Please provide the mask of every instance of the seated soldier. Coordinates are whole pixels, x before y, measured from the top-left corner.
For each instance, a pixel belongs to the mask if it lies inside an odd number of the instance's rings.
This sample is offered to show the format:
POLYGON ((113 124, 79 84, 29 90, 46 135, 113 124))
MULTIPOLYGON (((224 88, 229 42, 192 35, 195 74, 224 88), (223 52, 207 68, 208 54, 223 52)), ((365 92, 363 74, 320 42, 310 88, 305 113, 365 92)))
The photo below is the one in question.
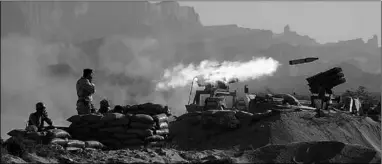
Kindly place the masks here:
POLYGON ((40 102, 36 104, 36 112, 31 114, 30 115, 28 122, 28 126, 33 126, 37 127, 37 130, 40 131, 44 130, 44 122, 46 122, 50 125, 49 126, 53 127, 53 123, 51 119, 48 116, 46 109, 45 104, 41 102, 40 102))

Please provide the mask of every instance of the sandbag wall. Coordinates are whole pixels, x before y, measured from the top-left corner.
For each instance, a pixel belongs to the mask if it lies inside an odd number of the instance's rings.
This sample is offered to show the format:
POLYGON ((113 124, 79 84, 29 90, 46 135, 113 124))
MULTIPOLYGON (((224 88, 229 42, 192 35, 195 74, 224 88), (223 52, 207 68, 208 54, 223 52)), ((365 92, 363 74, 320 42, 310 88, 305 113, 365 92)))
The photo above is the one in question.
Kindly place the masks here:
POLYGON ((104 145, 103 145, 97 141, 86 141, 74 140, 69 133, 64 130, 60 129, 51 129, 46 131, 40 132, 29 132, 23 129, 15 129, 11 131, 7 134, 12 137, 20 139, 24 141, 28 141, 28 140, 33 142, 36 144, 54 144, 59 145, 66 149, 67 150, 90 149, 100 149, 104 148, 104 145))
POLYGON ((168 122, 169 111, 167 107, 163 107, 156 104, 147 103, 140 105, 128 106, 124 109, 123 114, 119 113, 107 113, 103 115, 99 114, 79 115, 73 116, 67 120, 72 123, 69 128, 70 134, 75 138, 81 140, 90 140, 99 141, 106 146, 110 148, 121 148, 131 146, 137 146, 144 145, 157 146, 161 145, 169 133, 168 122))
POLYGON ((83 141, 74 139, 72 139, 71 135, 67 132, 63 130, 59 129, 51 129, 53 130, 49 130, 47 134, 47 138, 51 141, 48 142, 51 144, 56 144, 61 146, 70 151, 73 150, 86 149, 90 150, 95 149, 102 149, 106 147, 101 143, 97 141, 87 140, 83 141))

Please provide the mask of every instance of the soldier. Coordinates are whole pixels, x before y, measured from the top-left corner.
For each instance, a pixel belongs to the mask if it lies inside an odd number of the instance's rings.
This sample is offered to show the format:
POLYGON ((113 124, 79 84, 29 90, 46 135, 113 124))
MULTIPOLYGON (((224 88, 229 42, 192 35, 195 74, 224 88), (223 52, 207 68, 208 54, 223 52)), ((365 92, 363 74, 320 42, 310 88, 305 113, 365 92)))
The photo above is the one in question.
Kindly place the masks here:
MULTIPOLYGON (((51 119, 48 116, 46 109, 45 104, 41 102, 38 102, 36 105, 36 112, 29 115, 28 125, 27 129, 34 129, 33 127, 37 127, 36 131, 40 131, 44 130, 44 122, 46 122, 52 127, 53 127, 53 123, 51 119)), ((32 130, 34 131, 36 130, 32 130)))
POLYGON ((325 88, 321 86, 319 86, 318 91, 318 98, 320 101, 320 105, 318 108, 316 105, 317 111, 317 116, 320 117, 321 115, 321 110, 324 109, 325 97, 325 92, 326 94, 325 89, 325 88))
POLYGON ((84 69, 83 71, 83 75, 77 82, 76 87, 78 99, 77 104, 77 110, 79 115, 86 114, 94 113, 95 111, 94 105, 92 103, 92 96, 95 92, 95 86, 92 82, 93 76, 93 70, 91 69, 84 69))
POLYGON ((100 101, 100 106, 99 113, 104 114, 109 112, 110 110, 110 105, 108 100, 104 99, 100 101))
POLYGON ((119 113, 123 114, 123 107, 120 105, 116 105, 113 110, 113 113, 119 113))

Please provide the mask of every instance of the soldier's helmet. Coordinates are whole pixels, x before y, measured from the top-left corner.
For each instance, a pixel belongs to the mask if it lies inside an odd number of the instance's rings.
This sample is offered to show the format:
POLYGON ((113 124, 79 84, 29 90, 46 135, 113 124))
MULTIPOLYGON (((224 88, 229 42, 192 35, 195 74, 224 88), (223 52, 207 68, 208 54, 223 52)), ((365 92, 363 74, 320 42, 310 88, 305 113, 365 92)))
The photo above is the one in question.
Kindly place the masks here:
POLYGON ((109 101, 106 99, 102 99, 100 102, 100 106, 105 107, 110 107, 109 101))
POLYGON ((38 102, 36 105, 36 110, 45 110, 46 108, 45 104, 42 102, 38 102))

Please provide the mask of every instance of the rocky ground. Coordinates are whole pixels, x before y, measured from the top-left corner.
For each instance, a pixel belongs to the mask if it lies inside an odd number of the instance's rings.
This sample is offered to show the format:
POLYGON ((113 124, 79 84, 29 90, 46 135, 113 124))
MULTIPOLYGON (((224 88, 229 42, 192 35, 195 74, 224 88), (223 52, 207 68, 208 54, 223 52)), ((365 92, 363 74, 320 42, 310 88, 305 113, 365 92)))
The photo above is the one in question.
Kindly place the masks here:
POLYGON ((380 122, 376 122, 368 117, 352 116, 346 113, 336 112, 326 113, 326 117, 316 118, 313 111, 294 111, 284 112, 272 117, 242 125, 239 129, 231 131, 204 130, 197 124, 191 124, 187 121, 176 121, 171 124, 172 137, 170 141, 162 148, 134 148, 119 150, 95 150, 67 151, 57 146, 49 145, 38 145, 32 150, 19 156, 9 155, 3 147, 1 163, 24 163, 28 162, 37 163, 148 163, 201 163, 205 162, 228 163, 339 163, 381 163, 380 149, 381 131, 380 122))

